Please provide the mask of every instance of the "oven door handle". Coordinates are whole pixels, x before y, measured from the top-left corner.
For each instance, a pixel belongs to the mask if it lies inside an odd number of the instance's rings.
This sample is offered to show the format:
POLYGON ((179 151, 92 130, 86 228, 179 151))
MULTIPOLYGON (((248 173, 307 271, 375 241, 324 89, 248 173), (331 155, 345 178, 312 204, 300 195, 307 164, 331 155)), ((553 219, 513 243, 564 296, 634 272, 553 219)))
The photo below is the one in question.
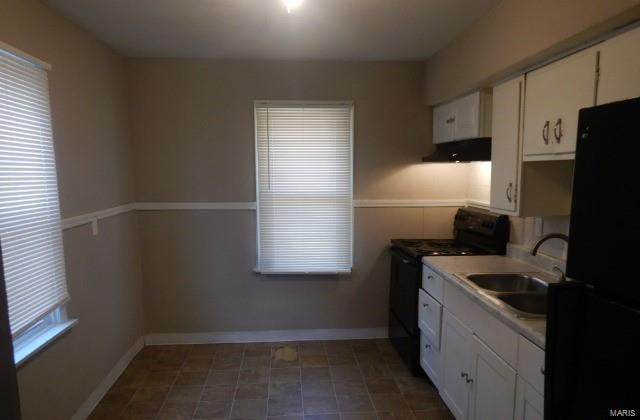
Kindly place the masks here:
POLYGON ((420 266, 421 264, 405 254, 394 248, 391 248, 391 252, 393 257, 399 260, 401 263, 416 266, 420 266))

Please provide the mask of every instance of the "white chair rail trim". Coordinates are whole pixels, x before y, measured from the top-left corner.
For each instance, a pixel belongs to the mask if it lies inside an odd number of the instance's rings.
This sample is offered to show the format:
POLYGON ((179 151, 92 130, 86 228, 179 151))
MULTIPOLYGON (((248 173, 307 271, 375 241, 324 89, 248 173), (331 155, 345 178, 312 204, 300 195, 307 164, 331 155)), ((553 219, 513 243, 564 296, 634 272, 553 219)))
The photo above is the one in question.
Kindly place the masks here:
MULTIPOLYGON (((70 229, 87 224, 95 224, 100 220, 115 216, 132 211, 188 211, 211 210, 227 210, 252 211, 257 209, 256 201, 246 202, 134 202, 80 215, 70 217, 62 219, 62 230, 70 229)), ((471 205, 478 207, 489 207, 487 203, 464 199, 404 200, 386 199, 376 200, 365 199, 353 201, 353 207, 358 208, 423 208, 446 207, 457 207, 471 205)))

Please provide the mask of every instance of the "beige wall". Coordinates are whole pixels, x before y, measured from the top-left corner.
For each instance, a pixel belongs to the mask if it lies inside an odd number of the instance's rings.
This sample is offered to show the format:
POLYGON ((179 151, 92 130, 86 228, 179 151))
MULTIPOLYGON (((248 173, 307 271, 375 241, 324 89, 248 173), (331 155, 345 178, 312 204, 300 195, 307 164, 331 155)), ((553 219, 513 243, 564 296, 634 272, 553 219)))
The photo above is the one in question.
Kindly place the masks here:
POLYGON ((566 50, 580 45, 619 26, 640 18, 640 0, 539 0, 535 1, 513 0, 503 0, 486 15, 477 21, 466 31, 450 44, 429 59, 426 66, 425 88, 425 103, 432 105, 442 102, 472 90, 489 85, 497 80, 540 62, 566 50))
POLYGON ((349 63, 218 61, 168 59, 130 59, 128 63, 132 123, 135 147, 136 197, 137 201, 251 201, 255 200, 253 100, 260 99, 328 100, 353 100, 355 104, 355 198, 360 199, 376 199, 459 198, 465 195, 465 183, 453 180, 459 169, 451 165, 419 165, 421 157, 430 150, 430 111, 421 104, 423 66, 419 63, 349 63), (452 184, 442 185, 442 178, 448 178, 452 184))
MULTIPOLYGON (((53 67, 49 75, 54 136, 63 218, 114 206, 132 201, 133 197, 130 144, 123 59, 91 35, 35 0, 0 0, 0 40, 50 63, 53 67)), ((18 370, 18 374, 24 419, 69 419, 125 352, 143 332, 140 288, 141 284, 136 215, 129 214, 101 222, 101 234, 93 237, 88 226, 65 231, 64 240, 69 288, 72 299, 68 306, 70 316, 79 319, 79 323, 69 334, 57 341, 18 370)))
MULTIPOLYGON (((253 106, 254 99, 347 100, 355 101, 355 198, 360 199, 460 199, 466 197, 466 167, 453 165, 425 165, 417 163, 429 148, 426 139, 430 130, 429 114, 421 102, 422 65, 414 63, 234 62, 161 59, 130 59, 128 68, 135 153, 136 201, 255 201, 254 167, 253 106)), ((210 211, 140 212, 139 217, 143 259, 145 320, 148 333, 181 333, 218 331, 386 327, 389 268, 386 247, 392 237, 450 237, 454 208, 399 208, 393 209, 357 209, 355 215, 355 262, 352 276, 268 276, 253 274, 256 259, 255 216, 254 211, 210 211)))

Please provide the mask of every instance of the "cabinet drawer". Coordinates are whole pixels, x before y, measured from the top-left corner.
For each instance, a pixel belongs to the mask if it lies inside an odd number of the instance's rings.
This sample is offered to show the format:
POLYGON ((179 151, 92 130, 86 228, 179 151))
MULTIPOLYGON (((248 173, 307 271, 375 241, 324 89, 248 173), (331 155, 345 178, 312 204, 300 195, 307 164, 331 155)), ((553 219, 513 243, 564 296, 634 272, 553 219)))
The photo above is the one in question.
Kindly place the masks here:
POLYGON ((443 301, 444 293, 444 281, 440 275, 438 274, 427 265, 423 265, 422 278, 422 288, 424 289, 433 297, 438 301, 441 302, 443 301))
POLYGON ((504 360, 512 367, 517 367, 518 337, 520 336, 513 330, 468 297, 454 285, 449 282, 445 282, 445 297, 443 302, 445 307, 449 311, 471 330, 500 357, 504 360))
POLYGON ((441 358, 441 353, 425 335, 421 333, 420 344, 421 348, 420 353, 420 362, 421 366, 439 391, 440 388, 441 374, 442 365, 441 358))
POLYGON ((440 334, 441 328, 442 306, 426 292, 422 289, 419 290, 418 326, 421 331, 435 346, 440 351, 440 334))
POLYGON ((522 376, 530 385, 540 393, 544 395, 544 378, 545 354, 543 350, 522 336, 519 336, 518 349, 518 363, 517 367, 518 375, 522 376))

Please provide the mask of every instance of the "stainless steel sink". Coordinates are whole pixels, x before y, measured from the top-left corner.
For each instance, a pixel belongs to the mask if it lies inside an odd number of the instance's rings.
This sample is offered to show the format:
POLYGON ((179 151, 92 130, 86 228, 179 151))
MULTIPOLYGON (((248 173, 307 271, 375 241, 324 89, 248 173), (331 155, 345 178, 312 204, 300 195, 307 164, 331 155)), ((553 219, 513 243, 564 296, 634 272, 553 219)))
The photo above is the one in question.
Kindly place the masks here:
POLYGON ((547 293, 505 293, 497 296, 497 298, 513 308, 527 317, 532 315, 542 317, 546 316, 547 300, 547 293))
POLYGON ((468 280, 483 289, 495 292, 546 292, 547 284, 541 280, 535 277, 529 275, 513 273, 493 273, 489 274, 472 274, 465 276, 468 280))
POLYGON ((547 288, 546 282, 532 275, 516 273, 484 273, 480 274, 468 274, 461 277, 463 279, 481 293, 490 298, 499 306, 511 312, 520 317, 527 318, 543 318, 546 316, 547 288))

